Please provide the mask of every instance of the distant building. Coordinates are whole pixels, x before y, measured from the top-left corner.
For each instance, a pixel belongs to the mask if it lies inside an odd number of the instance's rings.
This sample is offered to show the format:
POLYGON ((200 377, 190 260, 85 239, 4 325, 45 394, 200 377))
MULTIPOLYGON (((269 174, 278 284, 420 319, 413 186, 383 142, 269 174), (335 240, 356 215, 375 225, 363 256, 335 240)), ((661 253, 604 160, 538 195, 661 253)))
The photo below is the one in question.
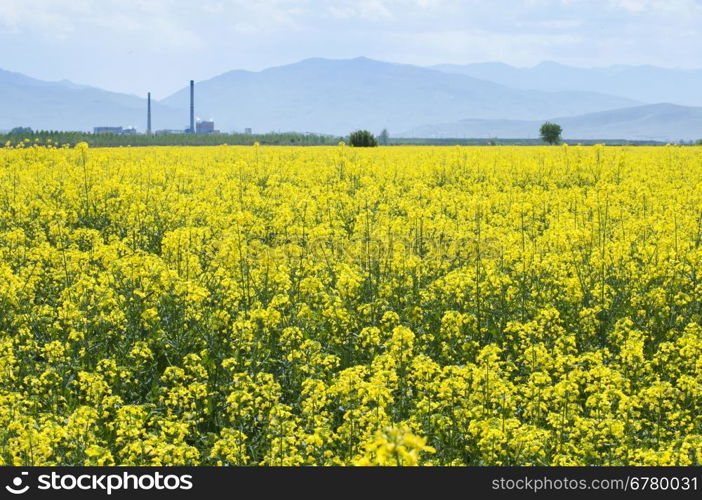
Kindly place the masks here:
POLYGON ((247 135, 252 135, 252 128, 248 127, 250 128, 245 128, 244 133, 247 135))
POLYGON ((215 132, 214 125, 214 121, 197 121, 196 126, 196 134, 210 134, 215 132))
POLYGON ((129 127, 125 128, 120 126, 119 127, 109 126, 102 126, 98 127, 93 127, 93 134, 104 134, 127 135, 134 135, 138 133, 134 127, 129 127))
POLYGON ((94 127, 93 132, 95 134, 114 134, 121 135, 123 132, 123 127, 101 126, 97 127, 94 127))
POLYGON ((159 135, 160 134, 180 134, 187 133, 187 129, 186 131, 178 129, 163 129, 159 130, 156 130, 155 134, 159 135))

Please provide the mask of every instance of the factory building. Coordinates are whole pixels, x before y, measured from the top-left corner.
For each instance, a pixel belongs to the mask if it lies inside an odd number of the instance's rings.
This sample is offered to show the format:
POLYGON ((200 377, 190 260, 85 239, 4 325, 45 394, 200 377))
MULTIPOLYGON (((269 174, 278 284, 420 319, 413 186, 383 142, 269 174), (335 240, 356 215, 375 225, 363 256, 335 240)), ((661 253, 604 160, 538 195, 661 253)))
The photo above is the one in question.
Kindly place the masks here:
POLYGON ((198 120, 196 124, 196 134, 208 134, 215 133, 214 125, 214 121, 210 120, 198 120))

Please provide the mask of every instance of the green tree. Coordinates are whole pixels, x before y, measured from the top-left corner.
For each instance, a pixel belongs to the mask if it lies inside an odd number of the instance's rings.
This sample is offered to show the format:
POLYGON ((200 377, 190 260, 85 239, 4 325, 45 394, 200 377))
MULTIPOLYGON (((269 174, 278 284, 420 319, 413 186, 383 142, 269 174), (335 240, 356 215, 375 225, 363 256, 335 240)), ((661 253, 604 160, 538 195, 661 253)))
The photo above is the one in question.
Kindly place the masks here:
POLYGON ((383 129, 380 134, 379 136, 379 140, 380 144, 385 145, 387 145, 389 140, 389 134, 387 130, 388 129, 383 129))
POLYGON ((351 133, 349 137, 349 141, 352 146, 357 147, 374 147, 378 146, 378 141, 369 131, 365 130, 358 130, 351 133))
POLYGON ((562 127, 556 123, 545 122, 540 129, 540 134, 543 141, 547 143, 552 145, 557 144, 561 141, 562 127))

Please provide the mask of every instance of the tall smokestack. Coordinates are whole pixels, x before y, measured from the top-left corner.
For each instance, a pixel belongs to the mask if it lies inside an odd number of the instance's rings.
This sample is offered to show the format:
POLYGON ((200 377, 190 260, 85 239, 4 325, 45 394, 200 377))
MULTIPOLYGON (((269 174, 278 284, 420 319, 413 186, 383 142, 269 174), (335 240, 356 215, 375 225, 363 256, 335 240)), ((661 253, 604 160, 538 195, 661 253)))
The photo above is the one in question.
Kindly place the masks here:
POLYGON ((151 118, 151 94, 152 93, 148 92, 147 97, 147 128, 146 133, 147 135, 151 135, 152 131, 151 118))
POLYGON ((192 79, 190 82, 190 133, 195 133, 194 112, 194 82, 192 79))

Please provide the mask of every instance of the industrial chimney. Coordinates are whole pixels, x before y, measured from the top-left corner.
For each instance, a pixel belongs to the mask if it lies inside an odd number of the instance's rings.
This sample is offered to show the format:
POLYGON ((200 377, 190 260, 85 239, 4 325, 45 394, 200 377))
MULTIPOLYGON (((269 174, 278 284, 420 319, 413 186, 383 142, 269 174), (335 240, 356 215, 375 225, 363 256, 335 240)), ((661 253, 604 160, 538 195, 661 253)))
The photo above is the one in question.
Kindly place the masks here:
POLYGON ((192 79, 190 82, 190 124, 189 133, 195 133, 194 104, 194 82, 192 79))
POLYGON ((151 135, 152 131, 151 118, 151 94, 152 93, 148 92, 147 97, 147 124, 146 135, 151 135))

